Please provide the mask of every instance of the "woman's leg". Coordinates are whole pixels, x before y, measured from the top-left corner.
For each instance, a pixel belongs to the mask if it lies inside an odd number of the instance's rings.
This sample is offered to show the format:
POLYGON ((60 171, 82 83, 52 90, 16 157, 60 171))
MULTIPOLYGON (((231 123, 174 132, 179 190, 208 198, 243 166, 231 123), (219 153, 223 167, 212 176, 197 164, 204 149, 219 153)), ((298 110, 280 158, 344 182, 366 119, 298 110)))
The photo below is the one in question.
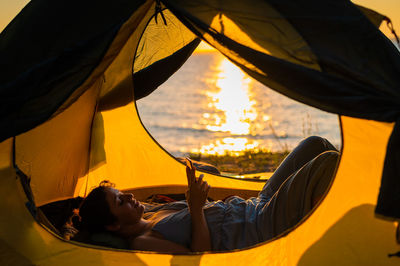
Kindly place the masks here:
POLYGON ((322 153, 307 163, 288 178, 283 183, 278 190, 267 203, 263 206, 258 215, 257 227, 260 233, 260 241, 265 241, 282 233, 296 225, 313 207, 316 199, 321 199, 328 188, 335 172, 339 157, 338 151, 327 151, 322 153))
POLYGON ((324 138, 317 136, 311 136, 301 141, 297 147, 285 158, 277 169, 271 177, 267 182, 259 194, 259 197, 265 200, 269 200, 275 193, 286 179, 296 171, 320 154, 326 151, 331 151, 329 150, 338 151, 329 141, 324 138))

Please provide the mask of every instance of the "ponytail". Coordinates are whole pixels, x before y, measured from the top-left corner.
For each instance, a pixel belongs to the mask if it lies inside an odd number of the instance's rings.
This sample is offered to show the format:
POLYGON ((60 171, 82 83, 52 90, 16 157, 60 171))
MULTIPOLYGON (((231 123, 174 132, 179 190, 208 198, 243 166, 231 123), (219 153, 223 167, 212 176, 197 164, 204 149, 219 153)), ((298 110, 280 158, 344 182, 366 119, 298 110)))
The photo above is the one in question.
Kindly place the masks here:
POLYGON ((69 240, 73 239, 78 233, 80 231, 76 228, 79 228, 81 219, 79 215, 79 209, 74 209, 73 212, 72 217, 71 215, 65 224, 64 224, 62 228, 61 233, 64 239, 69 240))

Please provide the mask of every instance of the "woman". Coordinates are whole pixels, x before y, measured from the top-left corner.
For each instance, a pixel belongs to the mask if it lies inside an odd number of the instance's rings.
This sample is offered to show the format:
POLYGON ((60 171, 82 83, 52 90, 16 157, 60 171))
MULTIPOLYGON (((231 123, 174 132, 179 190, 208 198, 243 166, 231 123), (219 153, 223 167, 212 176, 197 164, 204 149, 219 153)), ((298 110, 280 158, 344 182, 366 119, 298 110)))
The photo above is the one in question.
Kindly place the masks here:
POLYGON ((102 184, 88 195, 80 207, 80 215, 83 228, 91 233, 105 231, 112 232, 129 241, 131 249, 178 253, 207 251, 214 250, 229 250, 247 247, 270 239, 285 232, 299 222, 321 198, 329 186, 337 165, 339 154, 332 144, 325 139, 313 136, 304 140, 288 155, 262 189, 258 196, 245 200, 236 196, 230 197, 224 201, 207 202, 207 197, 210 187, 202 177, 196 178, 194 168, 189 160, 186 170, 188 183, 188 190, 186 194, 187 201, 180 201, 148 208, 138 201, 129 193, 123 193, 115 189, 106 182, 102 184))

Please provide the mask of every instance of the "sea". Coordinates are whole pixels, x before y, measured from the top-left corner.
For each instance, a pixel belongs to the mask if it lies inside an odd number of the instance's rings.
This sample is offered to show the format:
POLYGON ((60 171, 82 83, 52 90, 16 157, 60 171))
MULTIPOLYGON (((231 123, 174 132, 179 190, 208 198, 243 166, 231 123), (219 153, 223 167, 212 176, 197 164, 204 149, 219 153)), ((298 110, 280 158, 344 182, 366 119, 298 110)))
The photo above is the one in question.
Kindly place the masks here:
POLYGON ((295 101, 276 92, 250 77, 217 52, 199 52, 193 54, 184 65, 161 86, 150 95, 137 101, 137 108, 142 121, 147 130, 160 145, 171 154, 175 156, 186 156, 191 153, 240 155, 245 150, 260 150, 273 152, 291 150, 304 138, 311 135, 318 135, 326 138, 340 149, 341 142, 339 118, 336 114, 331 114, 295 101))

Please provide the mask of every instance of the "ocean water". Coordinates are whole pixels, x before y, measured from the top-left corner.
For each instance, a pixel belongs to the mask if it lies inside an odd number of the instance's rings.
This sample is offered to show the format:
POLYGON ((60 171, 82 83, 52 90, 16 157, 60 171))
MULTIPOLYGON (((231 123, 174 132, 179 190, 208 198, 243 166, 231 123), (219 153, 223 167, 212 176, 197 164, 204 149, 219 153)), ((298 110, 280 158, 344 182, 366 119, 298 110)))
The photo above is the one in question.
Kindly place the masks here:
POLYGON ((218 53, 214 52, 195 53, 178 72, 148 97, 137 101, 137 105, 140 117, 147 130, 168 152, 175 156, 184 156, 191 152, 200 152, 210 154, 222 154, 226 153, 237 154, 246 149, 259 149, 273 151, 290 150, 300 141, 304 138, 311 135, 320 135, 331 141, 335 146, 340 147, 340 130, 338 116, 302 104, 283 96, 248 76, 218 53))

